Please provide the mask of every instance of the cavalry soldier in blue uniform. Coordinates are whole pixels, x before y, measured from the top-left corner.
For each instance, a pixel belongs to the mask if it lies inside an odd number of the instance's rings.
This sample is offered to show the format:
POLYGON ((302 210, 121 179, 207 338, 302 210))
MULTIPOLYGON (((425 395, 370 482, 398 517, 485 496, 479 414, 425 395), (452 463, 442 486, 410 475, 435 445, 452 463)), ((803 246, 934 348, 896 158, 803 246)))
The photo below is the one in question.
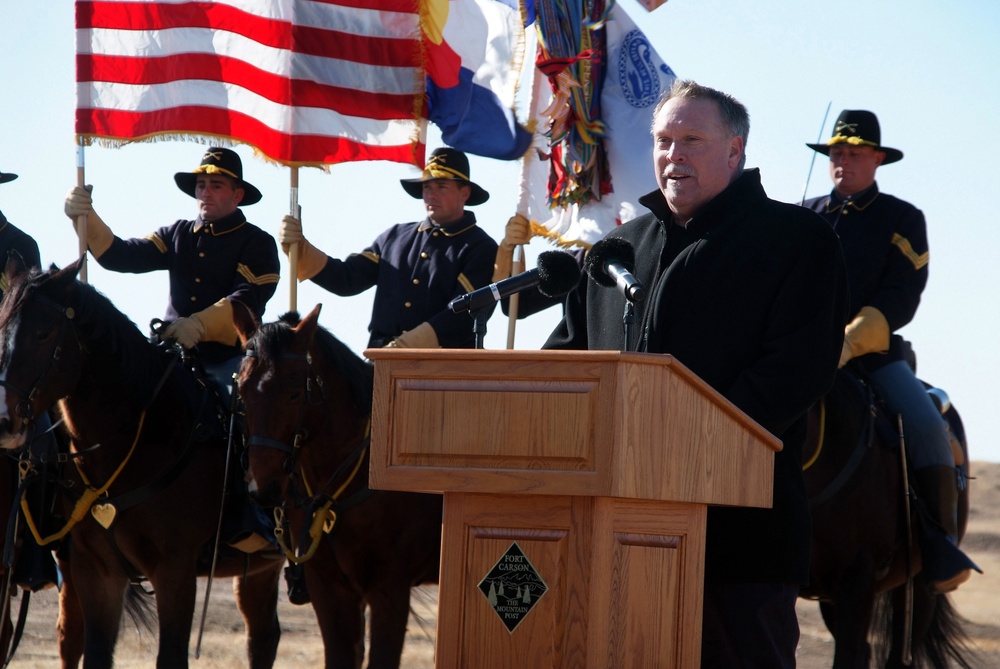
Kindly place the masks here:
POLYGON ((369 347, 439 348, 472 348, 476 342, 471 321, 467 314, 454 314, 447 306, 453 298, 491 283, 497 248, 495 241, 477 225, 475 214, 464 209, 487 202, 489 193, 470 180, 468 157, 460 151, 445 147, 433 151, 420 178, 400 180, 407 194, 424 201, 427 217, 421 221, 394 225, 384 232, 367 248, 342 260, 331 258, 312 245, 302 234, 301 221, 291 216, 284 217, 278 239, 287 255, 291 243, 298 243, 300 250, 298 277, 300 281, 310 280, 329 291, 342 296, 356 295, 374 286, 376 290, 370 326, 369 347))
POLYGON ((929 253, 924 214, 910 203, 881 192, 875 180, 876 168, 902 160, 902 151, 881 145, 880 127, 876 114, 865 110, 844 110, 838 117, 831 138, 824 144, 806 144, 814 150, 830 157, 829 168, 834 187, 829 195, 811 199, 802 204, 823 216, 839 236, 847 268, 850 293, 849 322, 846 327, 840 367, 852 360, 868 377, 892 414, 902 414, 908 457, 914 471, 918 491, 937 526, 924 533, 923 571, 933 591, 941 593, 953 590, 969 578, 976 566, 957 547, 957 506, 959 487, 965 483, 952 455, 947 424, 906 359, 906 345, 902 337, 894 333, 913 319, 928 278, 929 253))
MULTIPOLYGON (((243 353, 233 323, 233 310, 244 309, 260 323, 267 303, 275 292, 279 278, 279 264, 274 237, 247 221, 240 207, 255 204, 261 199, 260 191, 243 178, 242 162, 238 154, 227 148, 212 147, 205 152, 198 167, 192 171, 175 173, 174 179, 179 189, 197 200, 199 213, 195 220, 179 220, 144 237, 128 239, 118 238, 92 207, 92 186, 72 188, 66 197, 65 213, 75 223, 78 216, 87 215, 87 242, 91 253, 102 267, 116 272, 143 273, 158 270, 168 270, 170 287, 165 319, 170 322, 161 335, 164 340, 174 339, 185 349, 197 348, 199 358, 206 371, 228 395, 232 374, 238 370, 243 353)), ((253 553, 264 543, 239 545, 253 553)))
MULTIPOLYGON (((9 253, 15 251, 20 255, 26 266, 31 267, 40 267, 40 257, 37 243, 32 237, 9 222, 1 210, 0 212, 0 258, 5 263, 9 253)), ((17 179, 19 175, 12 173, 5 173, 0 170, 0 184, 7 183, 17 179)), ((1 274, 0 279, 0 299, 6 291, 8 284, 6 274, 1 274)), ((5 271, 0 267, 0 272, 5 271)))
MULTIPOLYGON (((38 545, 29 531, 24 531, 21 538, 21 548, 15 564, 13 581, 25 590, 38 591, 56 585, 57 577, 55 562, 49 550, 38 545)), ((5 215, 0 210, 0 260, 5 264, 10 254, 17 253, 26 267, 40 268, 40 256, 37 243, 31 236, 8 221, 5 215)), ((30 441, 30 449, 34 460, 43 467, 54 460, 57 448, 48 415, 43 413, 35 423, 30 441)), ((38 517, 45 518, 46 514, 40 508, 51 501, 45 490, 45 478, 42 474, 25 492, 31 506, 38 517)), ((5 268, 0 268, 0 300, 7 290, 8 282, 5 268)), ((8 183, 18 178, 17 174, 0 172, 0 184, 8 183)), ((15 485, 14 480, 16 476, 13 471, 3 471, 4 476, 10 476, 11 485, 15 485)), ((13 464, 13 460, 5 459, 6 463, 13 464)), ((6 513, 8 508, 0 511, 6 513)))

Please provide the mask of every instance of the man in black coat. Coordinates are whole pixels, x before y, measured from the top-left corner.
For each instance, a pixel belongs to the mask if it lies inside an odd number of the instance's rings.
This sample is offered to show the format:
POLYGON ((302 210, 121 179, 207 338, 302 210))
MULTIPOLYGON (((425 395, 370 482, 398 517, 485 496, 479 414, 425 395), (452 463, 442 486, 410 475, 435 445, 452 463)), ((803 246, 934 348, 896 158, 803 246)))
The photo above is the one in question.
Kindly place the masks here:
POLYGON ((727 94, 679 79, 656 106, 653 117, 654 159, 659 189, 639 199, 651 212, 620 226, 607 236, 629 242, 636 251, 634 276, 648 288, 648 297, 637 304, 633 341, 625 342, 622 321, 625 297, 619 292, 585 280, 567 302, 567 314, 546 343, 546 348, 631 350, 672 355, 784 442, 774 464, 773 509, 710 507, 708 514, 702 653, 703 667, 794 667, 799 630, 794 608, 799 586, 807 581, 811 526, 801 468, 805 411, 832 386, 842 345, 848 295, 843 259, 835 234, 815 213, 766 198, 758 170, 743 170, 749 118, 744 106, 727 94))

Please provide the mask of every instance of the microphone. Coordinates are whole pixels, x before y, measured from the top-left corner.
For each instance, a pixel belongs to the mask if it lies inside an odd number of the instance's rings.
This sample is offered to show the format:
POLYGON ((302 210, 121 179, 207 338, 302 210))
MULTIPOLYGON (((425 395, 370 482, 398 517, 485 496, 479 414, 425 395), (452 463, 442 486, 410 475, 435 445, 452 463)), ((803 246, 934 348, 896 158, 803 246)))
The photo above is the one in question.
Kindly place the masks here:
POLYGON ((613 237, 604 239, 594 244, 587 256, 585 265, 588 276, 603 287, 615 287, 632 303, 640 301, 645 297, 645 288, 631 273, 630 268, 634 266, 635 250, 631 243, 623 239, 613 237))
POLYGON ((537 267, 455 298, 449 304, 449 308, 455 313, 470 311, 474 312, 489 306, 508 296, 534 286, 546 297, 558 297, 567 293, 577 285, 582 274, 576 260, 571 254, 560 251, 545 251, 538 256, 537 267))

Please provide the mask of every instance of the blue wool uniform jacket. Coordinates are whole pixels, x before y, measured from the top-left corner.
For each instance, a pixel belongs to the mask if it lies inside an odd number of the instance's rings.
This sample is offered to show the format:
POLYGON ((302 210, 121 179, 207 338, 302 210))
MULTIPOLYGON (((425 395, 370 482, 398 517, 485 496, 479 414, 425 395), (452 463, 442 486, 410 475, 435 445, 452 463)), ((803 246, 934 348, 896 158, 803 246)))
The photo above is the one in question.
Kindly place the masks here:
MULTIPOLYGON (((21 256, 26 267, 40 267, 40 258, 37 244, 33 238, 9 222, 0 211, 0 262, 5 266, 9 253, 15 251, 21 256)), ((3 266, 0 267, 0 294, 1 299, 8 288, 8 280, 3 266)))
POLYGON ((442 348, 472 348, 475 343, 472 318, 467 313, 455 314, 447 306, 452 299, 491 283, 497 248, 495 241, 477 225, 473 212, 466 212, 460 220, 447 226, 435 226, 428 220, 394 225, 384 232, 367 248, 342 260, 329 257, 322 271, 311 279, 324 289, 341 296, 356 295, 374 286, 376 290, 369 329, 370 335, 369 346, 381 347, 393 338, 426 321, 432 326, 442 348))
MULTIPOLYGON (((879 191, 877 184, 873 184, 870 188, 846 202, 835 193, 806 201, 804 206, 819 213, 834 229, 840 239, 847 269, 850 293, 849 321, 865 306, 873 306, 885 316, 892 333, 912 321, 928 279, 929 253, 925 218, 921 211, 908 202, 879 191)), ((902 338, 894 334, 888 355, 874 353, 859 357, 863 365, 871 371, 891 362, 903 359, 902 338)))
MULTIPOLYGON (((782 441, 784 449, 775 456, 773 509, 709 507, 706 552, 706 581, 807 583, 811 523, 801 468, 805 411, 832 387, 842 345, 847 299, 845 272, 840 247, 831 229, 812 211, 767 199, 757 170, 748 170, 692 217, 686 229, 675 225, 663 195, 658 190, 639 199, 651 212, 620 226, 607 235, 628 240, 636 250, 635 276, 647 289, 647 298, 636 305, 636 341, 630 342, 627 350, 671 354, 782 441)), ((565 317, 547 341, 545 348, 615 350, 624 349, 622 318, 625 298, 614 288, 603 288, 586 277, 567 300, 565 317)))
MULTIPOLYGON (((168 270, 170 287, 165 319, 170 320, 189 316, 208 307, 224 297, 241 304, 262 322, 266 303, 274 294, 279 278, 279 263, 275 241, 270 235, 248 222, 240 209, 226 217, 206 224, 200 220, 179 220, 144 237, 125 240, 115 237, 111 247, 97 260, 101 266, 112 271, 132 273, 144 273, 157 270, 168 270)), ((238 344, 229 346, 213 342, 202 342, 197 348, 208 363, 222 360, 241 354, 238 344)))

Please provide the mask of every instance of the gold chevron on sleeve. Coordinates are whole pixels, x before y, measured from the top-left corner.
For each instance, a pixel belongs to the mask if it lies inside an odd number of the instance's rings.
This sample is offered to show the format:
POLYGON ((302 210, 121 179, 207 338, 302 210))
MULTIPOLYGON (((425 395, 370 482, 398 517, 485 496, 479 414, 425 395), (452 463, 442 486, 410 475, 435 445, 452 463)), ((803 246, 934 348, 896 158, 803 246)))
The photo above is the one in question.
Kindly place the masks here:
POLYGON ((166 254, 168 249, 164 240, 155 233, 148 234, 144 238, 154 243, 154 244, 161 254, 166 254))
POLYGON ((929 251, 922 254, 917 254, 908 240, 895 232, 891 241, 903 254, 913 264, 915 269, 920 270, 929 264, 929 251))
POLYGON ((239 263, 237 269, 239 274, 245 278, 250 283, 257 285, 277 284, 279 280, 279 274, 275 273, 264 274, 259 277, 255 276, 246 264, 239 263))
POLYGON ((469 280, 464 274, 465 273, 460 273, 458 277, 459 282, 467 293, 471 292, 475 289, 469 280))
POLYGON ((380 256, 376 253, 370 251, 366 251, 358 254, 378 265, 380 261, 380 256))

